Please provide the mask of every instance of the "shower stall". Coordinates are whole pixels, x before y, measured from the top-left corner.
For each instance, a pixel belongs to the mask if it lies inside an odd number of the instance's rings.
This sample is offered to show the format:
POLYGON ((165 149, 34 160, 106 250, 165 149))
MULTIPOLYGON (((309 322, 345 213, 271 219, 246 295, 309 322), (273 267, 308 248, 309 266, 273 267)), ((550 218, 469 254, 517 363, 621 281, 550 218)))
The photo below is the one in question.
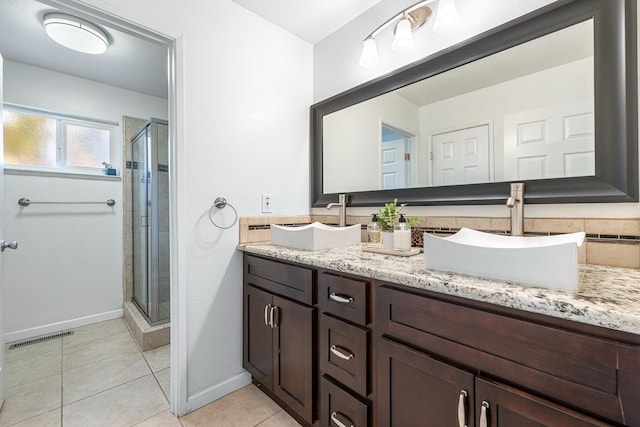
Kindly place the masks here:
POLYGON ((152 326, 168 322, 170 317, 169 305, 170 297, 169 254, 169 219, 168 140, 168 123, 164 120, 150 119, 131 140, 132 202, 132 226, 133 300, 152 326))

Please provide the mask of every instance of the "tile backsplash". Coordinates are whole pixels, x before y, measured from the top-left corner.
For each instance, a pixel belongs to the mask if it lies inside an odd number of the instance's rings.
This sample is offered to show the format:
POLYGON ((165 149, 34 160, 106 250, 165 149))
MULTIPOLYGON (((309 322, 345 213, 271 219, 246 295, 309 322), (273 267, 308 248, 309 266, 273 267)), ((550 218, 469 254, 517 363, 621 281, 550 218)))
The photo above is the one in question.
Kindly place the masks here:
MULTIPOLYGON (((640 218, 632 219, 526 218, 524 228, 526 235, 546 235, 584 231, 587 235, 586 243, 579 249, 579 262, 600 265, 634 268, 640 268, 640 218)), ((422 247, 422 237, 424 232, 446 235, 452 234, 464 227, 507 235, 511 225, 508 218, 469 217, 419 217, 419 225, 413 229, 412 244, 417 247, 422 247)), ((338 224, 337 215, 299 215, 297 216, 264 216, 240 218, 239 243, 266 242, 270 240, 270 224, 287 225, 303 225, 316 221, 328 224, 338 224)), ((366 242, 366 224, 370 222, 370 216, 347 216, 347 224, 363 224, 362 239, 366 242)))

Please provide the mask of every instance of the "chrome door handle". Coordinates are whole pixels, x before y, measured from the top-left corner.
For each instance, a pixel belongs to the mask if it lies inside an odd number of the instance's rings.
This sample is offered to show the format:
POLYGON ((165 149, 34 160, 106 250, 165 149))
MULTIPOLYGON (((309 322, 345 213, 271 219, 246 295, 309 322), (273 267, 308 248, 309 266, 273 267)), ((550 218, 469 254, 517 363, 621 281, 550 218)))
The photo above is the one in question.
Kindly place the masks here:
POLYGON ((459 427, 467 427, 466 422, 466 399, 468 395, 466 391, 465 390, 461 390, 459 397, 458 404, 458 419, 459 427))
POLYGON ((488 427, 487 416, 487 412, 489 408, 489 403, 483 400, 482 405, 480 419, 480 427, 488 427))
POLYGON ((348 354, 341 352, 343 351, 338 350, 339 346, 338 348, 335 344, 330 347, 330 351, 335 355, 340 358, 344 360, 350 360, 354 358, 354 355, 350 353, 348 354))
POLYGON ((329 299, 339 303, 348 304, 349 304, 353 303, 354 299, 353 298, 348 296, 344 296, 334 293, 330 293, 329 298, 329 299))
POLYGON ((0 240, 0 251, 3 252, 8 248, 13 249, 15 249, 14 250, 18 248, 18 244, 17 241, 7 242, 4 240, 0 240))
POLYGON ((339 421, 337 417, 338 413, 334 411, 331 415, 331 421, 339 427, 355 427, 351 421, 347 417, 342 414, 340 414, 342 417, 348 420, 348 426, 340 421, 339 421))

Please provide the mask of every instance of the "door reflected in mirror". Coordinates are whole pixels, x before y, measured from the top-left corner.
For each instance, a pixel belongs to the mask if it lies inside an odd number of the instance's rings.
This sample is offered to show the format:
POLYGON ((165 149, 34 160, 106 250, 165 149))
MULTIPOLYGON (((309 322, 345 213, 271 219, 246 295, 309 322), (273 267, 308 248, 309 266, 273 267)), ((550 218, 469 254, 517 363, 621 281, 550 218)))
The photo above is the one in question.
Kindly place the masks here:
POLYGON ((570 177, 591 176, 595 175, 594 64, 594 24, 590 19, 399 89, 324 116, 322 124, 323 136, 323 193, 353 192, 392 189, 570 177))

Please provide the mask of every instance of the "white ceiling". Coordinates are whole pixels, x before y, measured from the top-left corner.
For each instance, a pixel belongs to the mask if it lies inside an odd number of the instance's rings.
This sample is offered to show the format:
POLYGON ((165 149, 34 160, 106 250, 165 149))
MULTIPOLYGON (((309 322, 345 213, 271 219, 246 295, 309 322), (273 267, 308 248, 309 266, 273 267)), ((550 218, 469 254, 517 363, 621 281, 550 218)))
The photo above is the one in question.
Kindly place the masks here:
POLYGON ((55 43, 47 36, 41 23, 43 14, 54 11, 64 11, 33 0, 0 0, 0 52, 5 60, 20 62, 148 94, 167 98, 167 47, 103 25, 99 25, 110 35, 111 44, 107 52, 101 55, 90 55, 76 52, 55 43))
MULTIPOLYGON (((49 39, 41 25, 42 17, 47 12, 70 12, 62 6, 63 2, 48 0, 0 0, 0 52, 6 60, 24 63, 160 97, 167 98, 167 51, 166 46, 131 35, 77 12, 71 13, 100 25, 110 36, 111 44, 107 52, 101 55, 89 55, 76 52, 61 46, 49 39)), ((317 0, 312 2, 297 0, 233 0, 238 4, 305 40, 315 44, 381 0, 317 0)))
POLYGON ((482 59, 448 71, 397 90, 397 93, 417 106, 423 106, 527 75, 593 56, 594 52, 593 35, 593 22, 589 20, 569 27, 482 59))
POLYGON ((280 0, 233 0, 233 1, 269 21, 311 43, 315 44, 329 35, 362 13, 381 1, 381 0, 280 0))

